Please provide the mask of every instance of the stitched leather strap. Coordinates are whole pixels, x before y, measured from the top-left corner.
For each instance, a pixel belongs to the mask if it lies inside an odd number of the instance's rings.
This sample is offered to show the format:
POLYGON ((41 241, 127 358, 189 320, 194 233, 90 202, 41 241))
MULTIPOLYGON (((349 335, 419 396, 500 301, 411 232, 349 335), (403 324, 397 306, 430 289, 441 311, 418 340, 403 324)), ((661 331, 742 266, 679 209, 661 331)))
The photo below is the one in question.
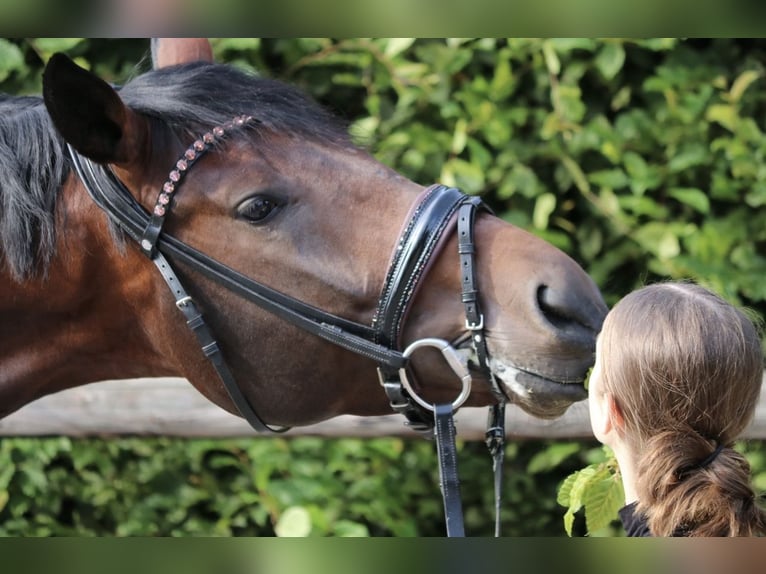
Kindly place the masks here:
POLYGON ((396 254, 387 274, 379 301, 376 315, 372 322, 375 333, 375 341, 392 348, 399 348, 402 321, 420 282, 423 273, 458 206, 465 200, 466 196, 458 190, 441 185, 435 185, 430 188, 418 206, 396 247, 396 254))
POLYGON ((270 431, 276 433, 286 432, 291 427, 273 427, 265 423, 257 414, 249 401, 244 395, 229 369, 222 355, 219 347, 196 304, 183 287, 171 265, 161 253, 156 253, 152 259, 175 298, 176 306, 184 316, 188 326, 194 333, 204 354, 214 367, 226 390, 233 403, 240 413, 255 430, 262 432, 270 431))
POLYGON ((500 537, 501 521, 501 511, 503 476, 503 468, 505 448, 505 402, 501 402, 489 407, 488 416, 487 430, 485 434, 487 446, 493 462, 494 488, 495 523, 495 537, 500 537))
POLYGON ((434 405, 434 430, 436 441, 439 466, 440 486, 443 498, 447 536, 452 537, 461 537, 465 536, 457 465, 456 434, 453 415, 453 409, 451 404, 434 405))
POLYGON ((484 318, 478 297, 478 290, 475 265, 474 220, 478 209, 490 210, 479 198, 473 197, 461 205, 458 214, 457 232, 461 274, 462 298, 465 307, 466 327, 470 332, 472 343, 478 359, 478 365, 490 383, 490 387, 498 402, 490 407, 485 440, 493 461, 495 513, 495 536, 500 537, 500 519, 505 441, 505 407, 507 396, 489 367, 489 354, 484 333, 484 318))
POLYGON ((460 262, 462 293, 461 298, 465 308, 466 322, 466 328, 470 331, 472 344, 477 354, 478 366, 482 370, 489 381, 493 393, 500 402, 506 402, 508 398, 489 367, 489 354, 484 333, 484 318, 478 296, 479 291, 476 276, 476 252, 474 238, 474 224, 477 210, 481 209, 491 213, 490 209, 477 197, 470 197, 459 209, 457 221, 458 249, 460 262))

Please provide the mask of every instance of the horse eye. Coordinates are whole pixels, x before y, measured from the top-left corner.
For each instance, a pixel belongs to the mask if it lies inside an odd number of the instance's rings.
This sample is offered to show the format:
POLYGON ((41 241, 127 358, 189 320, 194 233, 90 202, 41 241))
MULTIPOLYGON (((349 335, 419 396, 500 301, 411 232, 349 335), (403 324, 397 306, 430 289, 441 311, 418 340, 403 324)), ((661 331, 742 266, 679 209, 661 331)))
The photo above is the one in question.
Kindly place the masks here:
POLYGON ((237 209, 238 215, 252 223, 263 223, 272 217, 281 207, 283 202, 276 198, 269 195, 261 194, 249 198, 241 203, 237 209))

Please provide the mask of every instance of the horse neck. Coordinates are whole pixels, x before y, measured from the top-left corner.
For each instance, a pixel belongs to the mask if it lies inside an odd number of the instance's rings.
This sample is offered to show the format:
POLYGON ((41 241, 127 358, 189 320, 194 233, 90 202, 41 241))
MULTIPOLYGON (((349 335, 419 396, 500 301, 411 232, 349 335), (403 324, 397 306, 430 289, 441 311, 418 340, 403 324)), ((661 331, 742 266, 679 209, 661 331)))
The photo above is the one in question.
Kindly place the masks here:
POLYGON ((56 207, 57 233, 55 251, 47 269, 21 282, 0 269, 0 417, 41 396, 66 388, 100 380, 172 374, 150 342, 150 334, 143 325, 137 307, 146 303, 146 311, 151 314, 149 266, 132 248, 122 252, 111 237, 105 217, 88 199, 83 189, 70 181, 61 191, 56 207))

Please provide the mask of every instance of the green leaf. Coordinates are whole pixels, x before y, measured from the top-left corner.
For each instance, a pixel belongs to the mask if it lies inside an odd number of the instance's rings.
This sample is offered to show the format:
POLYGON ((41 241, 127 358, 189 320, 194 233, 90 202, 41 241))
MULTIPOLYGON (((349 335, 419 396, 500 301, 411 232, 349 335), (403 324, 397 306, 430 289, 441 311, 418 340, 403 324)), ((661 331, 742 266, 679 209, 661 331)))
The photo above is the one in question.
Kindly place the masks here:
POLYGON ((614 96, 611 101, 611 109, 616 111, 625 108, 631 102, 632 91, 630 86, 623 86, 614 96))
POLYGON ((743 72, 735 79, 729 92, 729 100, 733 103, 737 103, 750 85, 763 76, 762 72, 754 70, 747 70, 743 72))
POLYGON ((732 132, 736 130, 737 123, 739 119, 738 111, 736 106, 727 104, 713 104, 706 110, 705 119, 710 122, 716 122, 732 132))
POLYGON ((582 99, 582 92, 579 86, 573 85, 560 84, 557 89, 558 99, 558 110, 565 119, 570 122, 579 123, 585 115, 586 107, 582 99))
POLYGON ((677 236, 670 227, 660 222, 651 222, 639 228, 634 232, 634 236, 641 246, 661 259, 670 259, 676 256, 680 253, 680 244, 677 236))
POLYGON ((408 49, 415 43, 415 38, 391 38, 386 43, 384 51, 385 55, 389 57, 395 57, 408 49))
POLYGON ((16 465, 11 462, 10 460, 6 461, 0 458, 0 490, 7 488, 10 483, 12 478, 15 474, 17 470, 16 465))
POLYGON ((346 520, 338 520, 333 527, 333 532, 335 536, 344 537, 369 537, 370 535, 368 528, 363 524, 346 520))
POLYGON ((590 465, 575 473, 575 478, 569 494, 569 505, 575 512, 581 508, 583 503, 583 494, 587 489, 592 477, 597 473, 597 465, 590 465))
POLYGON ((549 218, 555 209, 556 205, 556 197, 551 193, 545 193, 537 197, 535 204, 533 215, 533 225, 538 229, 546 229, 548 226, 549 218))
POLYGON ((586 527, 589 533, 602 529, 617 517, 617 512, 624 503, 624 493, 618 471, 618 467, 612 451, 607 447, 603 447, 598 455, 598 460, 568 476, 558 489, 557 502, 568 509, 564 517, 564 529, 570 537, 575 515, 582 507, 586 520, 586 527))
POLYGON ((572 537, 572 531, 575 515, 575 511, 570 507, 565 514, 563 518, 565 531, 568 536, 572 537))
POLYGON ((484 185, 484 173, 479 166, 458 158, 453 158, 444 164, 440 180, 446 185, 457 187, 467 193, 477 193, 481 191, 484 185))
POLYGON ((578 164, 569 156, 564 156, 562 159, 562 163, 571 176, 576 186, 581 193, 591 193, 590 185, 586 176, 578 164))
POLYGON ((20 70, 23 68, 23 56, 18 46, 4 39, 0 39, 0 81, 5 80, 12 72, 20 70))
POLYGON ((710 211, 710 202, 708 196, 702 191, 696 188, 672 188, 668 191, 668 195, 674 198, 680 202, 693 208, 703 214, 708 214, 710 211))
POLYGON ((593 184, 610 189, 617 189, 625 187, 629 184, 629 180, 625 173, 622 169, 614 168, 616 169, 602 170, 588 174, 588 178, 593 184))
POLYGON ((630 179, 630 187, 634 194, 643 195, 646 190, 656 188, 661 183, 662 179, 659 170, 653 166, 649 166, 642 156, 634 152, 625 152, 623 159, 627 174, 630 179))
POLYGON ((527 466, 527 472, 534 474, 551 470, 555 468, 568 458, 581 450, 581 444, 565 442, 553 444, 549 446, 534 456, 532 458, 527 466))
POLYGON ((600 42, 589 38, 552 38, 550 41, 557 51, 564 53, 576 50, 581 50, 592 51, 597 47, 600 42))
POLYGON ((556 52, 554 45, 551 40, 545 40, 542 45, 542 49, 546 65, 549 73, 555 76, 558 76, 561 70, 561 64, 556 52))
POLYGON ((692 167, 703 165, 709 161, 710 157, 709 151, 704 145, 697 143, 693 143, 686 146, 677 154, 672 157, 668 163, 668 167, 671 172, 680 172, 685 171, 692 167))
POLYGON ((513 92, 516 86, 516 80, 513 74, 510 62, 507 58, 502 58, 497 62, 490 86, 490 97, 495 101, 502 100, 509 97, 513 92))
POLYGON ((570 475, 561 486, 556 500, 562 505, 568 507, 567 511, 563 518, 565 530, 568 536, 572 536, 572 528, 574 521, 575 515, 582 507, 583 492, 587 489, 589 481, 596 471, 595 465, 590 465, 570 475))
POLYGON ((453 134, 453 138, 451 148, 451 153, 458 156, 466 146, 467 138, 468 121, 465 118, 461 118, 456 122, 453 134))
POLYGON ((312 529, 310 513, 306 508, 299 506, 293 506, 286 509, 279 518, 274 528, 276 534, 280 537, 307 537, 312 529))
POLYGON ((571 500, 571 491, 575 481, 577 478, 577 471, 567 476, 559 488, 557 495, 557 503, 562 506, 569 507, 571 500))
POLYGON ((83 42, 85 38, 37 38, 32 41, 32 43, 43 58, 45 60, 49 59, 55 52, 68 52, 83 42))
POLYGON ((624 65, 626 55, 622 44, 614 41, 605 44, 598 54, 595 59, 595 65, 606 80, 611 80, 617 75, 624 65))
POLYGON ((583 504, 585 511, 586 527, 588 532, 595 532, 607 526, 618 517, 618 511, 624 504, 624 495, 621 480, 607 471, 591 480, 588 488, 583 495, 583 504))

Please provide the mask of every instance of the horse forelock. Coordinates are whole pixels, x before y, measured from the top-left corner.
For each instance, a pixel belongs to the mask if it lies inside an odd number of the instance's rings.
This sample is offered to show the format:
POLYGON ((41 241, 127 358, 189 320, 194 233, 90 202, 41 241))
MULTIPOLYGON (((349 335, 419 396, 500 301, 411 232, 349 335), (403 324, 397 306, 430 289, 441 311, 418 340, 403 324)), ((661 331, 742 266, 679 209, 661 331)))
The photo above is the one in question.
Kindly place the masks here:
POLYGON ((142 114, 160 119, 183 137, 196 137, 203 131, 231 120, 235 116, 245 114, 256 118, 255 130, 263 129, 276 133, 345 146, 350 144, 347 127, 339 119, 306 95, 300 89, 273 79, 264 78, 229 65, 196 62, 152 71, 136 77, 121 89, 120 95, 127 104, 142 114))

